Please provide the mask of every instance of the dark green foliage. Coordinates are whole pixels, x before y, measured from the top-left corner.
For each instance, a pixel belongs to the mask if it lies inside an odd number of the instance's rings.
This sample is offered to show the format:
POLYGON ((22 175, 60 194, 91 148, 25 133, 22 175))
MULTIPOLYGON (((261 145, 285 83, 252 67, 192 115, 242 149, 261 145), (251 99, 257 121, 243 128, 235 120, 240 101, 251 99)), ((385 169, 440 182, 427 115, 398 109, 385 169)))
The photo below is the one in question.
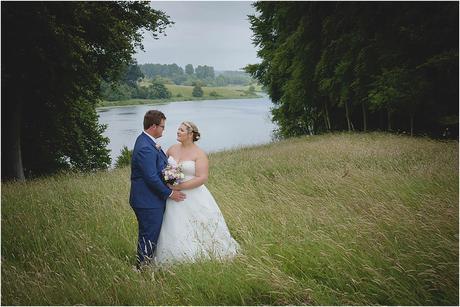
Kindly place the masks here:
POLYGON ((136 91, 132 94, 132 98, 149 99, 166 99, 171 98, 172 94, 166 87, 164 84, 159 81, 155 80, 147 87, 137 87, 136 91))
POLYGON ((128 146, 123 146, 122 150, 120 152, 120 156, 117 157, 115 165, 115 168, 119 168, 130 165, 131 163, 132 154, 132 150, 130 150, 126 147, 128 146))
POLYGON ((224 71, 220 72, 216 72, 216 76, 212 84, 216 86, 225 86, 230 84, 241 85, 245 85, 250 84, 255 81, 251 78, 251 76, 250 75, 243 71, 224 71))
POLYGON ((136 87, 139 80, 140 81, 143 77, 144 79, 144 75, 141 71, 139 66, 136 61, 133 61, 133 63, 129 64, 126 69, 123 75, 121 80, 122 82, 127 84, 132 87, 136 87))
POLYGON ((205 79, 213 79, 215 76, 214 69, 213 67, 204 65, 205 66, 198 65, 195 70, 195 75, 196 73, 197 78, 204 80, 205 79))
POLYGON ((192 64, 187 64, 185 67, 185 73, 189 75, 193 75, 194 73, 194 69, 192 64))
POLYGON ((208 84, 208 86, 224 86, 232 84, 239 85, 245 85, 254 82, 250 75, 243 71, 227 71, 215 72, 213 66, 198 65, 195 70, 192 64, 188 64, 185 66, 185 70, 176 64, 141 64, 139 67, 144 76, 149 79, 168 78, 178 85, 191 85, 195 82, 200 81, 204 84, 208 84))
POLYGON ((137 94, 138 90, 137 85, 134 87, 128 85, 128 84, 120 82, 108 83, 102 80, 101 85, 101 93, 104 100, 110 101, 114 101, 125 100, 130 99, 137 94))
POLYGON ((184 70, 176 64, 142 64, 141 66, 140 64, 140 69, 145 76, 146 77, 152 79, 158 76, 169 77, 173 77, 178 75, 182 75, 184 74, 184 70))
POLYGON ((138 83, 144 76, 140 69, 135 60, 134 60, 128 65, 126 65, 119 80, 109 81, 109 82, 102 80, 101 85, 101 91, 102 99, 110 101, 127 100, 127 99, 136 98, 138 91, 138 83))
POLYGON ((291 136, 337 130, 384 130, 423 134, 439 135, 447 128, 443 117, 455 116, 453 128, 458 129, 458 3, 391 3, 379 2, 375 3, 357 2, 350 3, 336 2, 257 2, 254 6, 260 14, 250 17, 251 27, 254 33, 253 43, 259 48, 258 55, 262 60, 261 64, 249 65, 244 69, 264 85, 276 106, 272 112, 274 121, 278 123, 280 136, 291 136))
POLYGON ((192 92, 192 96, 197 97, 202 97, 203 95, 203 91, 200 85, 195 85, 192 92))
MULTIPOLYGON (((95 108, 97 102, 101 97, 101 80, 118 80, 131 62, 136 47, 141 47, 141 28, 151 32, 155 38, 170 22, 164 13, 151 9, 148 2, 2 2, 2 130, 7 132, 2 137, 2 178, 24 179, 23 174, 36 175, 51 173, 58 170, 68 168, 84 171, 107 168, 110 163, 107 147, 108 139, 101 136, 104 127, 99 125, 95 108)), ((135 68, 127 74, 127 82, 138 79, 139 73, 135 68)))
POLYGON ((156 82, 154 82, 148 87, 149 97, 147 98, 156 99, 166 99, 171 97, 172 95, 170 91, 168 90, 164 84, 156 82))

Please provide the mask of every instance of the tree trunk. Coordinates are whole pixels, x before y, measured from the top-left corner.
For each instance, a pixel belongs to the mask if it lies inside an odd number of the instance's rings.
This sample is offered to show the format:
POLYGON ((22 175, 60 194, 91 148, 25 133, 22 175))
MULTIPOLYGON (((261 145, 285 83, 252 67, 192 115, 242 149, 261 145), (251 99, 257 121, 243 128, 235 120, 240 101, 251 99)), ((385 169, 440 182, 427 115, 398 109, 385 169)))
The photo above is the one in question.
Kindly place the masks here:
POLYGON ((391 118, 391 111, 389 110, 387 110, 388 124, 388 131, 392 131, 391 118))
POLYGON ((326 131, 330 130, 328 128, 327 120, 327 116, 326 113, 323 113, 323 118, 326 131))
POLYGON ((412 114, 410 114, 410 133, 411 137, 413 137, 414 123, 414 115, 412 114))
POLYGON ((385 118, 384 118, 385 116, 384 111, 385 110, 381 109, 378 111, 379 117, 379 130, 380 130, 384 131, 385 129, 385 122, 384 124, 385 118))
POLYGON ((363 123, 363 131, 366 132, 367 132, 367 117, 366 108, 364 102, 362 102, 362 107, 363 123))
POLYGON ((349 115, 348 103, 346 102, 343 104, 345 105, 346 119, 347 119, 348 131, 351 132, 352 130, 352 126, 349 115))
POLYGON ((328 110, 327 105, 328 104, 324 103, 324 108, 325 112, 324 114, 325 118, 325 122, 326 128, 328 131, 331 131, 331 126, 330 121, 329 114, 328 110))
POLYGON ((22 161, 21 146, 21 116, 22 106, 19 99, 15 101, 4 102, 5 104, 10 102, 10 105, 6 107, 7 111, 4 118, 6 123, 5 130, 3 131, 6 141, 2 146, 2 153, 4 156, 2 163, 2 179, 14 179, 22 181, 25 179, 22 161))

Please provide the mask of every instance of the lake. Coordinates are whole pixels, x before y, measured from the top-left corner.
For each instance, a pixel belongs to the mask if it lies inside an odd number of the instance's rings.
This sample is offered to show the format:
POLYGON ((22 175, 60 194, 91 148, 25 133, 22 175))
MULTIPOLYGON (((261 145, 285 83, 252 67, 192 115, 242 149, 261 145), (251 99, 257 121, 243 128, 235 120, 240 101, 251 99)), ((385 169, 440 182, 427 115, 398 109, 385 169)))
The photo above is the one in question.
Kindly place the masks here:
POLYGON ((248 99, 234 99, 172 102, 158 105, 141 105, 118 107, 108 107, 96 108, 99 116, 99 123, 109 125, 103 135, 111 139, 108 147, 111 151, 112 165, 114 163, 124 145, 132 150, 136 139, 143 129, 143 117, 148 110, 155 109, 162 111, 166 117, 166 127, 162 136, 158 141, 164 150, 176 143, 176 131, 182 121, 193 121, 197 126, 201 134, 201 138, 196 144, 208 153, 228 149, 246 146, 269 143, 273 138, 273 131, 277 126, 271 122, 271 116, 270 109, 274 106, 268 96, 264 95, 262 98, 248 99))

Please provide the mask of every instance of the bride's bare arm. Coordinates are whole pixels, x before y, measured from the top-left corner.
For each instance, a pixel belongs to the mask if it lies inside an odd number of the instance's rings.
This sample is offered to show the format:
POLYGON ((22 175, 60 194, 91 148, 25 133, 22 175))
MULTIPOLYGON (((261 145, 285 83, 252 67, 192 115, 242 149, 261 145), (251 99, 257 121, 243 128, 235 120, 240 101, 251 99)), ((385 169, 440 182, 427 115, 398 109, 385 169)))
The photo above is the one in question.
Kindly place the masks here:
POLYGON ((195 178, 192 179, 178 185, 172 187, 173 190, 181 190, 192 189, 206 183, 208 178, 208 172, 209 164, 207 156, 205 154, 201 154, 195 161, 195 178))

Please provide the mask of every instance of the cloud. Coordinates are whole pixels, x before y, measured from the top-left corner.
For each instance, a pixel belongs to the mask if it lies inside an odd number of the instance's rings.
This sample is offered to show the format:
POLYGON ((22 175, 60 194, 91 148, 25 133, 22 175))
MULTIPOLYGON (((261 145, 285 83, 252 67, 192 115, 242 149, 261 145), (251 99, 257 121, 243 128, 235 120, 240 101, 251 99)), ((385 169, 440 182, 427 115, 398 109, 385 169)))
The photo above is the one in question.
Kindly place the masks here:
POLYGON ((146 33, 143 41, 145 52, 139 51, 135 56, 139 64, 148 63, 155 63, 168 64, 175 63, 183 67, 187 64, 213 66, 215 70, 238 70, 248 64, 261 62, 257 57, 257 51, 251 40, 252 33, 247 15, 255 14, 255 9, 251 6, 252 2, 220 1, 195 2, 183 1, 174 1, 166 2, 155 1, 150 4, 154 8, 165 12, 176 23, 166 30, 167 37, 160 36, 159 40, 154 40, 150 34, 146 33))

